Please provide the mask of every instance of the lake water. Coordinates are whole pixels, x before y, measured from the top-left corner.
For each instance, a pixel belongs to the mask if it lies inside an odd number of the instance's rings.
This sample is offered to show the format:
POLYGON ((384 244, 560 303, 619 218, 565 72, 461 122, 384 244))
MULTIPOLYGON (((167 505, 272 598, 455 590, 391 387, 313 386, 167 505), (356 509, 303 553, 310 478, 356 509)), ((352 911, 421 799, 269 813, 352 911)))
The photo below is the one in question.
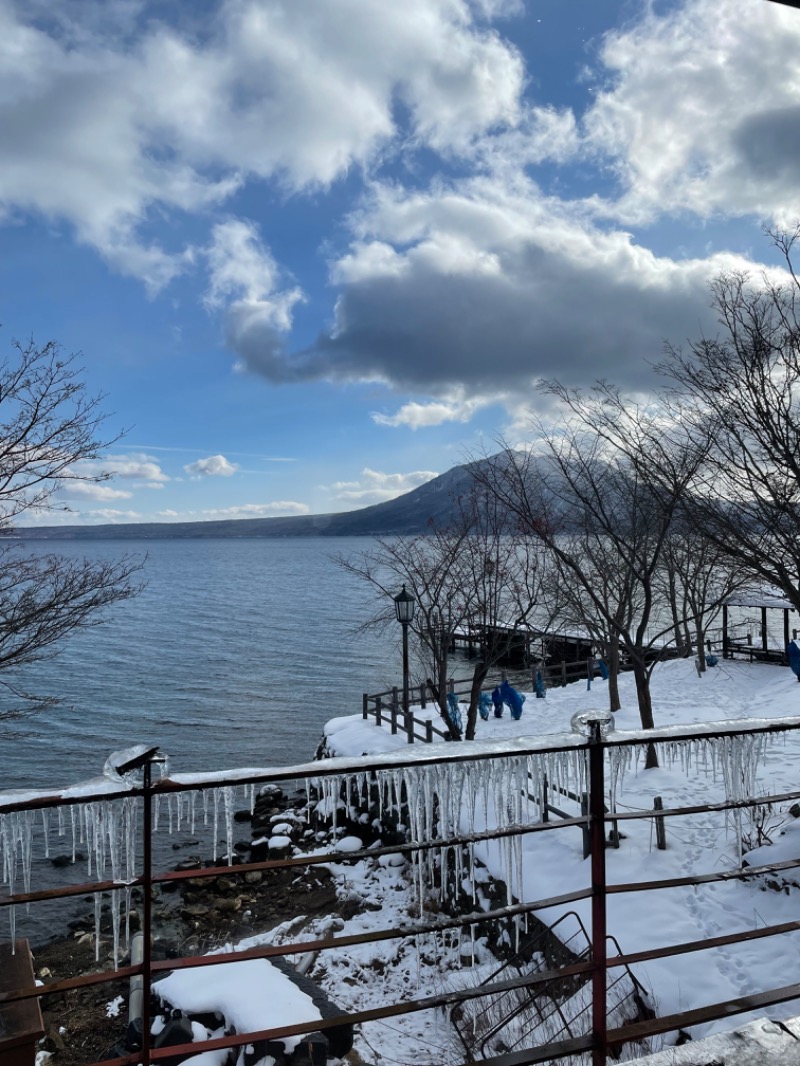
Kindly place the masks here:
MULTIPOLYGON (((366 538, 299 538, 85 542, 31 541, 30 550, 93 558, 117 558, 122 554, 147 555, 143 575, 148 585, 138 597, 109 609, 107 624, 72 635, 56 658, 4 676, 28 691, 62 698, 59 705, 0 731, 0 788, 61 786, 98 775, 109 752, 139 742, 158 745, 169 754, 174 771, 199 771, 241 766, 287 765, 311 759, 327 718, 361 712, 361 692, 386 690, 401 679, 399 626, 382 633, 355 631, 374 609, 371 589, 334 563, 332 555, 355 555, 372 545, 366 538)), ((5 692, 0 709, 19 704, 5 692)))

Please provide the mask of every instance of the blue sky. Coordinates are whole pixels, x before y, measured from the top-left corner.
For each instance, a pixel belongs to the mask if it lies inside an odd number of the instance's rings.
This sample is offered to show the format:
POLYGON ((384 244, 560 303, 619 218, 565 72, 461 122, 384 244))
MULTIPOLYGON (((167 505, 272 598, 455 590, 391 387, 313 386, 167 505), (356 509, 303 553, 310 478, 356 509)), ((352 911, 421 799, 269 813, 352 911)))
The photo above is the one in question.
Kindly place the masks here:
POLYGON ((662 346, 715 330, 707 284, 722 271, 779 269, 761 227, 791 225, 800 214, 800 12, 761 0, 286 0, 69 0, 0 0, 0 320, 8 354, 13 338, 57 339, 67 351, 80 351, 89 391, 105 393, 109 432, 127 431, 104 459, 113 480, 59 497, 72 511, 27 519, 94 523, 252 517, 347 510, 397 496, 504 439, 525 440, 529 416, 545 402, 535 383, 551 376, 577 386, 605 377, 636 395, 648 395, 662 346))

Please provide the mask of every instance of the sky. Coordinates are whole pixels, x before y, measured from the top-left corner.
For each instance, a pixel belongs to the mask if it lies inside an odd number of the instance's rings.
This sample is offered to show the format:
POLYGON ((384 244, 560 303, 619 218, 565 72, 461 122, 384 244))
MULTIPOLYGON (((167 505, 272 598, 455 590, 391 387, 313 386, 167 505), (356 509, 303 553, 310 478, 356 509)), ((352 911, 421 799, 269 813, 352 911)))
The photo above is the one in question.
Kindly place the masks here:
POLYGON ((391 499, 504 440, 524 440, 532 411, 543 409, 537 381, 552 378, 582 388, 603 377, 638 397, 652 393, 665 340, 677 345, 717 329, 707 286, 721 272, 780 270, 764 227, 790 227, 797 217, 800 152, 800 12, 765 0, 294 0, 23 0, 0 0, 0 351, 12 360, 12 340, 56 341, 79 356, 88 392, 105 394, 108 437, 125 432, 103 457, 112 480, 65 489, 56 502, 70 509, 26 518, 39 524, 207 520, 345 511, 391 499))

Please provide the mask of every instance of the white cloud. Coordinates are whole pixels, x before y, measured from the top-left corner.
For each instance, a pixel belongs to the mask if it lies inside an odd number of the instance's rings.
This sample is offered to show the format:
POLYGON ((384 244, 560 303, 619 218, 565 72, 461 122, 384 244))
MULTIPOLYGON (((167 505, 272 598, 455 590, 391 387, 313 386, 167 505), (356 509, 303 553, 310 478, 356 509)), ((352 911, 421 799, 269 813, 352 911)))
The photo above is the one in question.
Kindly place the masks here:
POLYGON ((142 452, 137 452, 82 461, 74 466, 73 472, 81 476, 99 476, 108 474, 115 478, 131 479, 139 483, 135 487, 161 488, 171 478, 162 470, 157 459, 142 452))
POLYGON ((701 216, 749 214, 787 222, 797 217, 797 174, 800 167, 800 23, 795 12, 776 3, 754 3, 749 0, 687 0, 659 15, 649 4, 645 16, 634 25, 607 35, 600 55, 609 79, 584 119, 587 146, 606 156, 622 182, 624 191, 620 203, 606 202, 603 207, 610 215, 634 221, 650 220, 666 212, 692 211, 701 216))
POLYGON ((108 484, 77 481, 72 482, 68 481, 63 483, 60 494, 70 498, 82 498, 94 500, 102 500, 125 499, 131 498, 132 494, 130 491, 115 489, 108 484))
POLYGON ((475 13, 464 0, 409 0, 401 6, 365 0, 311 0, 299 5, 269 0, 225 0, 211 12, 193 11, 186 28, 168 22, 170 7, 154 18, 146 5, 93 4, 43 5, 6 1, 0 7, 0 144, 4 163, 0 177, 0 216, 31 212, 71 224, 79 240, 95 247, 119 269, 142 278, 155 290, 188 267, 194 256, 193 248, 170 248, 142 237, 142 223, 164 212, 197 212, 222 203, 250 177, 277 180, 294 191, 329 184, 355 166, 368 166, 397 134, 398 100, 408 117, 403 135, 443 153, 466 152, 481 132, 517 122, 524 67, 516 51, 481 21, 488 15, 503 13, 506 4, 484 0, 475 13))
POLYGON ((326 487, 335 499, 357 503, 362 506, 393 499, 416 488, 438 476, 434 471, 416 471, 405 474, 397 473, 391 474, 364 468, 359 481, 341 481, 326 487))
POLYGON ((492 401, 484 399, 458 400, 426 403, 410 402, 402 405, 394 415, 386 415, 382 413, 373 413, 371 417, 376 424, 393 427, 406 426, 412 430, 437 426, 447 422, 468 422, 479 409, 492 401))
POLYGON ((716 330, 715 316, 709 307, 708 283, 723 270, 761 270, 758 263, 727 253, 677 260, 639 246, 630 234, 593 224, 582 204, 567 204, 543 195, 535 183, 520 176, 490 175, 433 184, 429 190, 407 191, 398 185, 374 186, 370 202, 353 218, 354 240, 349 252, 332 265, 332 277, 340 288, 333 325, 310 350, 259 360, 257 348, 243 353, 247 363, 275 382, 313 380, 382 381, 401 391, 427 394, 443 406, 429 410, 409 403, 394 419, 406 425, 453 416, 453 395, 475 402, 487 397, 529 391, 539 378, 558 377, 576 386, 605 376, 629 388, 649 390, 655 381, 651 365, 661 358, 665 339, 677 340, 716 330))
MULTIPOLYGON (((230 519, 303 515, 310 513, 310 508, 305 504, 295 501, 274 501, 266 504, 244 504, 225 508, 207 509, 197 512, 188 512, 208 519, 230 519)), ((186 520, 192 520, 187 516, 186 520)))
POLYGON ((184 471, 193 477, 214 476, 229 477, 236 473, 239 468, 237 464, 229 462, 223 455, 219 454, 200 459, 184 466, 184 471))

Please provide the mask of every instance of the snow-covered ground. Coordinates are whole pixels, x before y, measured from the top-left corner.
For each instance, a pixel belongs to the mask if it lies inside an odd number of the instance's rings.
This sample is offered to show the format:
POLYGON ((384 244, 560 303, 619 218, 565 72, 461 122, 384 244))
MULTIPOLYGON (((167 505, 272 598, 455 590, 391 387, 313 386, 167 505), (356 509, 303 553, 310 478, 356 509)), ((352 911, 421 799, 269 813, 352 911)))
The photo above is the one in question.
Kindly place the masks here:
MULTIPOLYGON (((800 918, 799 869, 776 879, 786 886, 780 892, 766 886, 764 878, 640 893, 608 896, 608 927, 626 953, 717 936, 800 918)), ((699 678, 691 660, 677 660, 657 666, 653 682, 654 713, 657 726, 791 716, 800 711, 800 687, 790 670, 770 665, 723 662, 699 678)), ((651 991, 659 1014, 668 1014, 798 981, 800 934, 795 933, 642 964, 634 972, 651 991)), ((618 850, 607 850, 609 883, 658 880, 737 867, 738 849, 732 819, 716 812, 667 820, 667 851, 657 851, 652 821, 620 823, 625 835, 618 850)), ((581 832, 574 829, 530 835, 524 838, 522 899, 534 900, 586 887, 590 863, 583 860, 581 832)), ((661 796, 665 807, 720 802, 726 797, 721 774, 708 767, 674 765, 648 771, 639 766, 626 772, 619 791, 618 810, 652 809, 654 796, 661 796)), ((519 723, 507 716, 479 723, 478 741, 564 733, 575 711, 605 707, 606 686, 595 680, 589 692, 585 682, 549 691, 544 701, 528 695, 519 723)), ((351 756, 407 747, 405 738, 355 716, 332 720, 326 730, 329 746, 336 754, 351 756)), ((774 739, 757 771, 757 794, 778 794, 800 787, 800 733, 774 739)), ((800 825, 784 810, 765 812, 762 830, 774 843, 753 862, 800 857, 800 825)), ((639 721, 632 675, 621 678, 623 709, 616 714, 617 730, 637 729, 639 721)), ((499 849, 486 848, 478 853, 495 876, 505 876, 499 849)), ((767 1010, 770 1017, 785 1018, 800 1013, 800 1003, 793 1001, 767 1010)), ((753 1015, 705 1026, 693 1036, 729 1028, 753 1015)), ((589 926, 590 900, 570 905, 589 926)), ((560 915, 556 911, 542 913, 544 920, 554 920, 560 915)), ((759 832, 745 828, 754 845, 759 832)))
MULTIPOLYGON (((626 953, 748 930, 800 918, 800 870, 765 878, 608 896, 608 929, 626 953)), ((328 950, 319 956, 311 973, 341 1009, 358 1011, 445 991, 475 977, 490 961, 481 942, 475 948, 476 971, 461 968, 463 948, 456 936, 443 934, 328 950)), ((800 932, 767 939, 640 964, 635 975, 651 992, 658 1014, 666 1015, 797 981, 800 932)), ((793 716, 800 710, 800 688, 790 670, 764 664, 722 663, 699 679, 692 661, 678 660, 657 666, 653 683, 654 714, 657 726, 793 716)), ((738 867, 739 847, 732 817, 710 812, 667 820, 667 851, 657 851, 652 820, 619 823, 625 835, 618 850, 607 850, 609 883, 650 881, 738 867)), ((337 924, 337 936, 377 928, 400 928, 416 915, 410 866, 396 855, 353 862, 330 863, 343 898, 358 901, 355 915, 337 924)), ((432 1010, 361 1025, 355 1047, 364 1063, 426 1066, 463 1062, 464 1056, 443 1014, 432 1010)), ((520 864, 512 869, 513 892, 522 900, 535 900, 587 887, 590 863, 583 859, 581 830, 573 828, 524 836, 520 864)), ((627 768, 617 793, 619 811, 652 809, 654 796, 661 796, 666 807, 719 802, 726 798, 721 763, 677 760, 648 771, 640 763, 627 768)), ((521 721, 493 718, 479 724, 478 741, 498 742, 568 733, 575 712, 606 706, 606 685, 596 680, 588 692, 585 682, 549 691, 544 701, 528 693, 521 721)), ((350 758, 411 749, 404 738, 357 716, 333 719, 325 729, 331 753, 350 758)), ((758 795, 788 792, 800 786, 800 732, 772 738, 755 776, 758 795)), ((800 826, 786 810, 764 810, 755 829, 744 826, 751 843, 763 845, 756 861, 800 857, 800 826)), ((306 923, 300 915, 292 922, 236 946, 307 941, 331 932, 319 918, 306 923)), ((693 1038, 730 1029, 756 1017, 789 1018, 800 1013, 800 1002, 795 1001, 694 1029, 693 1038)), ((615 717, 618 731, 639 728, 633 677, 621 678, 622 709, 615 717)), ((498 846, 483 846, 475 852, 494 876, 507 879, 511 869, 498 846)), ((541 914, 552 923, 567 909, 575 910, 590 927, 589 899, 541 914)), ((238 984, 240 998, 249 994, 247 982, 238 984)), ((256 982, 249 990, 264 1007, 256 982)), ((343 853, 358 841, 340 841, 343 853)), ((432 713, 415 709, 418 719, 432 713)), ((264 1026, 281 1023, 264 1017, 264 1026)))

